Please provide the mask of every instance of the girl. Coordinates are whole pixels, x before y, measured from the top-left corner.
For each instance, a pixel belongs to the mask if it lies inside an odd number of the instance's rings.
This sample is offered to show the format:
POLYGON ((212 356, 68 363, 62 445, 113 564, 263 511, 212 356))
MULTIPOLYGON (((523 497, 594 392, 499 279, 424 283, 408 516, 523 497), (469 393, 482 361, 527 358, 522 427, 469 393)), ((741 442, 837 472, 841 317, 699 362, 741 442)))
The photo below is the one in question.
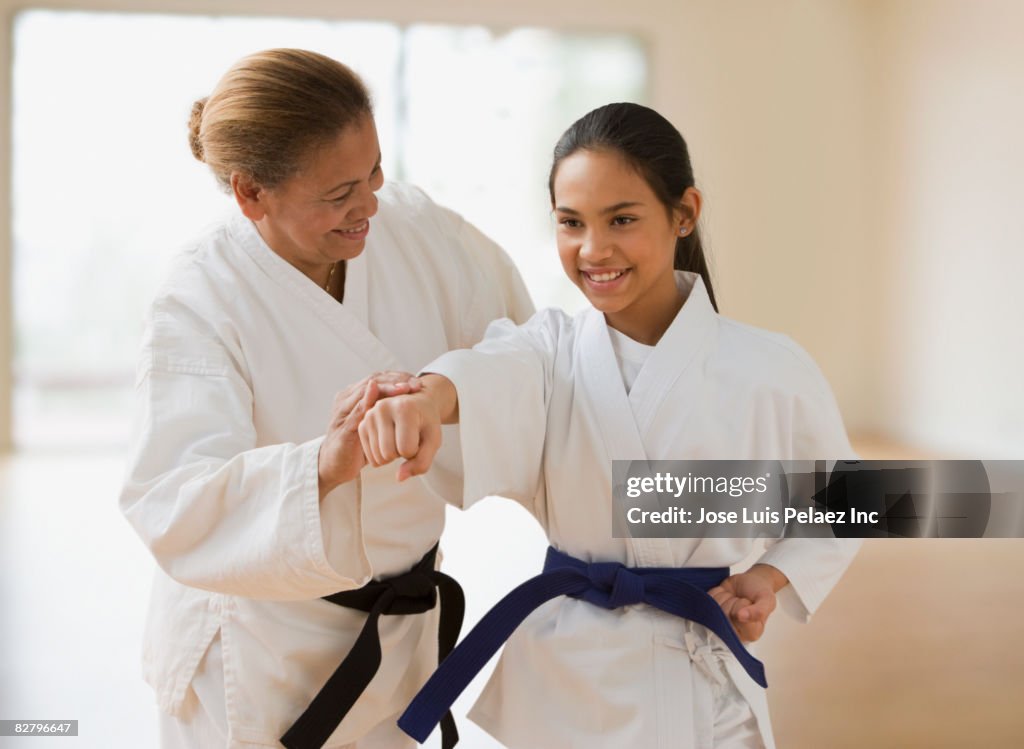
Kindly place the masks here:
POLYGON ((645 539, 612 537, 612 459, 840 459, 852 454, 831 390, 808 355, 790 340, 718 316, 697 226, 701 208, 685 143, 674 127, 656 112, 635 104, 611 104, 589 113, 570 127, 556 146, 549 184, 562 268, 593 305, 575 317, 545 309, 519 328, 509 321, 495 322, 475 349, 449 353, 427 366, 422 391, 377 402, 358 427, 365 455, 374 466, 405 456, 399 479, 426 471, 439 444, 439 424, 460 421, 465 477, 463 506, 493 493, 518 500, 544 526, 551 544, 544 575, 518 589, 453 654, 401 719, 400 726, 422 741, 451 697, 484 661, 499 639, 522 617, 471 717, 505 745, 527 749, 579 747, 773 747, 762 674, 731 631, 750 642, 759 638, 776 602, 806 621, 850 562, 858 543, 833 539, 786 539, 773 544, 747 572, 704 580, 694 568, 729 568, 753 551, 752 539, 702 538, 645 539), (664 602, 625 591, 631 578, 654 572, 673 593, 664 602), (704 590, 683 605, 690 584, 704 590))

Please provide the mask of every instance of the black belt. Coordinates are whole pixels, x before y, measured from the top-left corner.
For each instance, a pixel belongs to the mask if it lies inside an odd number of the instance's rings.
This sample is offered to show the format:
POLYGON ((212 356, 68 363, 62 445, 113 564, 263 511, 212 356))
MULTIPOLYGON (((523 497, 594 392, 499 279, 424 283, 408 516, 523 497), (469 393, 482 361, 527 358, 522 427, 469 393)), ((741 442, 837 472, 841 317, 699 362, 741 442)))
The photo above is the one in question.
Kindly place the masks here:
MULTIPOLYGON (((381 662, 381 647, 377 623, 381 615, 404 615, 424 613, 434 608, 440 592, 441 607, 438 637, 438 657, 439 663, 452 651, 458 639, 465 608, 463 591, 454 579, 434 569, 437 550, 437 544, 408 572, 385 580, 371 582, 359 589, 332 594, 322 599, 338 605, 367 612, 368 617, 351 650, 304 712, 280 739, 286 749, 320 749, 337 727, 363 692, 378 670, 381 662)), ((449 710, 441 721, 443 749, 452 749, 459 739, 454 720, 449 710)))

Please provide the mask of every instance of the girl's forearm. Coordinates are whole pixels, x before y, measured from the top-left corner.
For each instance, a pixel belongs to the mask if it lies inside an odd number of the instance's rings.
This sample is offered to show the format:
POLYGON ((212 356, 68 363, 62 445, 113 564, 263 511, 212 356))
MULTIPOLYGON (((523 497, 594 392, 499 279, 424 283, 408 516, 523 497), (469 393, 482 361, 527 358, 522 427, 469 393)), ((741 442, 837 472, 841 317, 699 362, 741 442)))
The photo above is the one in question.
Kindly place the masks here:
POLYGON ((427 373, 419 377, 422 383, 423 388, 422 392, 429 397, 437 409, 442 424, 455 424, 459 422, 459 407, 456 387, 450 380, 442 375, 427 373))

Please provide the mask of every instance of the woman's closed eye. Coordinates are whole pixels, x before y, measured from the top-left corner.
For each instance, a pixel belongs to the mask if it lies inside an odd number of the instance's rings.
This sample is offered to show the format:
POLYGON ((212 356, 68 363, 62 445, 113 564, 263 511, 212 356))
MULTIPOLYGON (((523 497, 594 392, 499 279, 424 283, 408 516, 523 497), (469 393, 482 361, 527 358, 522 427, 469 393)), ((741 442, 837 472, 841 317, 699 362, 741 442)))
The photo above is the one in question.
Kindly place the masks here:
MULTIPOLYGON (((326 198, 327 202, 337 206, 342 204, 353 194, 353 190, 351 189, 343 194, 333 198, 326 198)), ((382 168, 380 163, 378 163, 371 172, 369 180, 372 180, 382 173, 382 168)))

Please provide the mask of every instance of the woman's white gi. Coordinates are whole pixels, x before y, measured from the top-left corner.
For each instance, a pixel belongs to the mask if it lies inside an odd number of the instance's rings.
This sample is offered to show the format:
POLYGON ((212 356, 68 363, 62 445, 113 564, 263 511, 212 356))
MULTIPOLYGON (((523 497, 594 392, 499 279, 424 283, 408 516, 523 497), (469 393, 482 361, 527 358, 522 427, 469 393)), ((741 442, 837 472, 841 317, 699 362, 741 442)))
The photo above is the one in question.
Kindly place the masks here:
MULTIPOLYGON (((613 561, 632 567, 734 566, 755 550, 749 539, 614 539, 612 527, 612 460, 753 459, 779 460, 848 459, 853 456, 834 397, 813 360, 790 339, 731 321, 715 313, 700 277, 677 271, 677 282, 688 298, 672 324, 650 354, 627 395, 603 315, 591 308, 572 318, 559 311, 545 309, 519 328, 509 321, 495 322, 474 350, 448 353, 424 369, 451 378, 458 390, 466 505, 491 493, 517 499, 538 519, 555 548, 586 562, 613 561)), ((722 666, 753 712, 765 746, 773 747, 765 693, 708 630, 642 604, 610 611, 562 596, 536 609, 510 638, 493 675, 469 716, 510 748, 527 749, 706 747, 713 741, 706 684, 722 666)), ((789 539, 775 543, 758 559, 783 571, 792 583, 780 592, 780 607, 802 620, 811 615, 851 561, 859 541, 789 539)))
MULTIPOLYGON (((163 712, 178 716, 201 658, 217 634, 230 745, 275 745, 349 651, 366 615, 318 598, 409 570, 437 541, 444 522, 444 502, 419 480, 396 484, 393 467, 370 469, 318 502, 318 452, 335 392, 377 370, 415 370, 444 351, 478 342, 490 320, 506 315, 524 321, 533 309, 517 271, 502 250, 457 215, 434 204, 418 189, 390 184, 378 192, 380 205, 362 254, 347 264, 343 305, 263 243, 253 224, 240 215, 212 229, 180 258, 152 304, 138 369, 136 437, 119 506, 158 562, 144 642, 143 670, 163 712)), ((378 673, 326 745, 336 746, 361 738, 382 720, 400 711, 436 665, 437 609, 421 616, 384 616, 380 622, 383 661, 378 673)))

